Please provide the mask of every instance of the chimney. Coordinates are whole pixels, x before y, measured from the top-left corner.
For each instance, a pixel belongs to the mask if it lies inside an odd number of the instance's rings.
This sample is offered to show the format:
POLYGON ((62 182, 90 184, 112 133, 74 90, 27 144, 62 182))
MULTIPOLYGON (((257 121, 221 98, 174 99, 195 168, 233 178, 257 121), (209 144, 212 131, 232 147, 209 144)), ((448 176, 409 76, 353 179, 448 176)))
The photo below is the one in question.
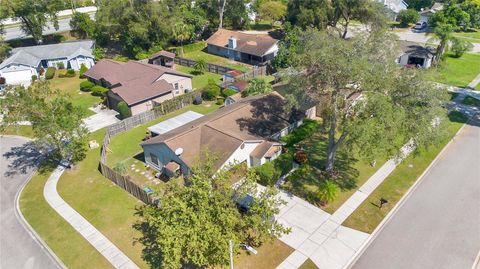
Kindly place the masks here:
POLYGON ((237 39, 232 36, 230 38, 229 36, 228 43, 228 48, 231 49, 235 49, 237 45, 237 39))

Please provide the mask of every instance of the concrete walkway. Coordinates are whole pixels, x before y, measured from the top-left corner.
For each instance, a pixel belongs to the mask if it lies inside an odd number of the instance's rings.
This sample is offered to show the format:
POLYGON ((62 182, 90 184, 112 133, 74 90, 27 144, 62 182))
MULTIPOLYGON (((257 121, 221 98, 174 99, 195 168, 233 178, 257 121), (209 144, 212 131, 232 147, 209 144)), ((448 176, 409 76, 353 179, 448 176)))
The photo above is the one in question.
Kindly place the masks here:
POLYGON ((107 109, 100 109, 100 107, 96 107, 98 108, 91 108, 89 109, 96 113, 96 114, 88 117, 84 119, 83 120, 84 123, 89 132, 94 132, 98 130, 106 127, 115 123, 119 122, 120 120, 116 117, 119 113, 113 110, 107 109))
POLYGON ((66 167, 59 165, 50 176, 44 187, 44 197, 51 207, 63 218, 78 232, 93 246, 116 268, 123 269, 135 269, 140 268, 131 260, 117 247, 110 241, 91 224, 61 198, 57 191, 57 184, 60 177, 63 173, 66 167))
POLYGON ((474 89, 476 85, 477 86, 480 82, 480 74, 478 74, 470 84, 469 82, 469 86, 468 84, 467 88, 472 89, 474 89))
POLYGON ((389 160, 371 177, 339 208, 331 215, 301 199, 297 197, 284 192, 279 193, 279 197, 288 202, 281 208, 277 220, 287 227, 291 227, 292 233, 283 236, 279 239, 296 250, 276 268, 282 269, 291 269, 300 267, 309 257, 320 269, 338 269, 343 268, 359 249, 368 238, 369 234, 352 229, 341 225, 385 179, 396 167, 401 160, 410 154, 412 150, 411 144, 406 144, 401 150, 401 156, 389 160))

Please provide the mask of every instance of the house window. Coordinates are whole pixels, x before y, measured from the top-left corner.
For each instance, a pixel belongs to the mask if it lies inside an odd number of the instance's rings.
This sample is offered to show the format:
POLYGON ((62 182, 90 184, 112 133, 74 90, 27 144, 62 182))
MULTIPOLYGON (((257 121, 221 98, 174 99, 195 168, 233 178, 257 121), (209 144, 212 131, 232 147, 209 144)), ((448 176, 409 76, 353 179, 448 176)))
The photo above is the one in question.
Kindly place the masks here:
POLYGON ((179 88, 179 87, 178 83, 176 83, 174 84, 175 90, 175 94, 179 94, 180 93, 179 88))
POLYGON ((159 161, 157 156, 151 153, 150 152, 150 156, 151 162, 158 166, 159 165, 159 161))

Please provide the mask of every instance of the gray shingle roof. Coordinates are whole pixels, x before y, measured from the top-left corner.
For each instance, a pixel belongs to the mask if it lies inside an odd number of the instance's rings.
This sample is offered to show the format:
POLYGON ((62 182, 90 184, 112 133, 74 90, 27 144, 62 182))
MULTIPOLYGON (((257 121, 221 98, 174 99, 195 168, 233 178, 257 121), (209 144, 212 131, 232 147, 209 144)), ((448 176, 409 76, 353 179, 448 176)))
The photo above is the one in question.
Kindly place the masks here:
POLYGON ((41 60, 65 58, 70 59, 75 57, 81 55, 93 58, 92 50, 94 46, 94 42, 91 40, 85 40, 81 41, 67 42, 56 44, 22 47, 12 49, 10 57, 0 64, 0 69, 12 63, 21 64, 37 67, 41 60))

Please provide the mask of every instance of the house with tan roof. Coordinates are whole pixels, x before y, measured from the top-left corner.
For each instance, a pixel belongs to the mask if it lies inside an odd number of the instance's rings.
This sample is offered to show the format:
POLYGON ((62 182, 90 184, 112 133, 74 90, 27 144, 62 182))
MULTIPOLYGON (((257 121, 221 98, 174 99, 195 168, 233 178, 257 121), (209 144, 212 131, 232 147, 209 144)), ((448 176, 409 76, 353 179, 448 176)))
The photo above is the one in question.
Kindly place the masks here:
POLYGON ((228 169, 232 164, 244 163, 249 167, 257 166, 274 159, 281 153, 282 147, 279 138, 287 134, 301 124, 305 114, 297 110, 288 110, 284 98, 275 92, 269 94, 244 98, 239 101, 163 134, 154 137, 142 143, 146 163, 168 176, 179 172, 188 176, 191 168, 199 162, 203 152, 207 151, 215 157, 214 170, 224 169, 228 169))
POLYGON ((262 65, 273 59, 277 55, 278 49, 278 40, 268 35, 260 35, 248 34, 236 31, 232 31, 224 29, 220 29, 206 40, 208 53, 226 57, 232 60, 239 61, 255 65, 262 65))
POLYGON ((157 103, 161 103, 192 90, 192 76, 163 66, 150 64, 136 61, 130 61, 125 63, 106 59, 99 61, 96 65, 84 74, 90 81, 96 84, 110 89, 107 94, 107 103, 110 108, 117 110, 120 102, 125 102, 130 109, 132 115, 136 115, 149 110, 157 103))

